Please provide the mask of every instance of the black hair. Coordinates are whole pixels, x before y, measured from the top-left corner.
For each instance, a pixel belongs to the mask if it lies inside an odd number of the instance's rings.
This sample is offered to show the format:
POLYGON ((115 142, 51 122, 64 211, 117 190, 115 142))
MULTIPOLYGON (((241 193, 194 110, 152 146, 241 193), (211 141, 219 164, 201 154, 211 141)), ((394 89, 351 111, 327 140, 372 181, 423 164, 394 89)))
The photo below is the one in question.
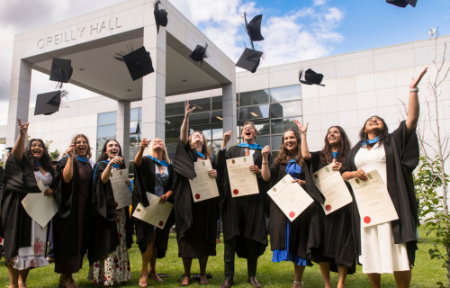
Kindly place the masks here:
POLYGON ((384 128, 382 132, 378 135, 380 144, 383 144, 384 142, 388 143, 388 135, 389 135, 388 131, 388 127, 384 119, 378 116, 374 115, 374 116, 369 117, 365 122, 361 130, 360 131, 359 136, 361 141, 368 140, 369 140, 368 137, 367 133, 364 132, 366 124, 371 118, 376 117, 382 121, 384 128))
MULTIPOLYGON (((122 149, 120 144, 117 140, 113 139, 108 139, 104 144, 102 149, 101 154, 97 160, 97 164, 98 163, 102 161, 108 160, 109 157, 107 155, 107 146, 109 142, 114 141, 119 145, 119 152, 118 156, 122 157, 122 149)), ((124 162, 123 164, 122 162, 121 169, 126 168, 126 166, 124 162), (125 167, 123 167, 124 165, 125 167)))
POLYGON ((34 138, 28 142, 24 152, 26 158, 34 171, 38 171, 39 170, 38 166, 38 161, 43 168, 52 175, 53 179, 55 176, 55 171, 51 163, 52 160, 50 156, 43 140, 34 138), (31 150, 31 146, 33 142, 37 142, 36 141, 40 142, 43 148, 43 154, 39 160, 33 156, 33 154, 31 150))

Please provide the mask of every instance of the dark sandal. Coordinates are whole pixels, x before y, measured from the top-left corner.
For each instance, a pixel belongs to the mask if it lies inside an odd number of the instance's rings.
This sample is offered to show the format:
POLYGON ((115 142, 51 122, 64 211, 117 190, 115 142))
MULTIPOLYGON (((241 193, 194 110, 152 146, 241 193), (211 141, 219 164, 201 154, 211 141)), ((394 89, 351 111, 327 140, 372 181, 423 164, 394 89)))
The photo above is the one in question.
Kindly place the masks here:
POLYGON ((180 281, 180 286, 185 287, 190 285, 191 281, 191 278, 189 273, 188 275, 182 274, 178 280, 179 283, 180 281), (189 277, 188 284, 182 284, 183 281, 185 277, 189 277))

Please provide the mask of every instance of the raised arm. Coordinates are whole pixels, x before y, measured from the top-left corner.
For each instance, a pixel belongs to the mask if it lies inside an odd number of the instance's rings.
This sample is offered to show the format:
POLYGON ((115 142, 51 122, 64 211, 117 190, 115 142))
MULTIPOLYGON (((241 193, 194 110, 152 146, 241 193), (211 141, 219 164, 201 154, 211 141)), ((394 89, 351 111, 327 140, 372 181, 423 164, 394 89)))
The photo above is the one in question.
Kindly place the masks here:
POLYGON ((116 156, 109 162, 106 168, 103 172, 101 176, 101 177, 103 184, 106 184, 109 180, 111 175, 113 164, 115 164, 119 165, 123 163, 123 158, 118 156, 116 156))
POLYGON ((408 103, 408 114, 406 122, 407 131, 408 135, 412 135, 410 134, 416 129, 420 114, 420 106, 418 96, 418 89, 417 87, 423 77, 427 71, 428 68, 425 68, 421 73, 418 78, 417 77, 415 80, 413 76, 410 83, 410 91, 408 103))
POLYGON ((21 162, 23 157, 24 149, 28 127, 30 123, 28 121, 27 123, 22 125, 21 120, 17 117, 19 128, 19 135, 14 145, 12 152, 13 157, 15 158, 16 162, 20 163, 21 162))
POLYGON ((311 155, 308 148, 306 135, 309 123, 308 121, 306 124, 307 125, 302 125, 298 120, 294 120, 294 122, 298 129, 301 134, 301 149, 302 157, 306 160, 310 160, 312 156, 311 155))
POLYGON ((262 162, 261 175, 264 181, 268 182, 269 180, 270 182, 271 173, 269 167, 268 159, 270 151, 270 147, 269 146, 265 146, 262 151, 263 160, 262 162))
POLYGON ((185 110, 185 115, 181 128, 180 134, 180 138, 184 145, 186 145, 188 141, 189 127, 189 118, 191 114, 195 108, 189 109, 190 105, 189 102, 187 102, 185 110))
POLYGON ((140 148, 138 152, 135 157, 135 164, 136 166, 140 166, 142 160, 143 154, 143 153, 146 148, 150 144, 151 140, 147 140, 147 138, 143 138, 141 141, 140 148))
POLYGON ((73 162, 75 151, 74 152, 75 145, 73 144, 71 144, 67 150, 66 151, 66 152, 68 156, 68 160, 64 168, 63 173, 63 178, 65 183, 69 183, 72 180, 73 176, 73 162))

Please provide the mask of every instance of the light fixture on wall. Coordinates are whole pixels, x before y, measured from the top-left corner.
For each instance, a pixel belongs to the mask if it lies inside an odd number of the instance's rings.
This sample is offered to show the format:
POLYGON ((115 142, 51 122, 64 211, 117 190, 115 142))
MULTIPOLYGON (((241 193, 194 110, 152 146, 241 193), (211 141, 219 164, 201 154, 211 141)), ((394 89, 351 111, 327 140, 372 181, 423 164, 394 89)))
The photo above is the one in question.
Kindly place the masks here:
POLYGON ((203 110, 203 108, 201 106, 197 105, 193 105, 194 107, 198 109, 203 110))
POLYGON ((181 81, 183 82, 187 82, 187 80, 185 79, 183 80, 181 81))
POLYGON ((80 71, 84 71, 84 68, 79 68, 80 71))
POLYGON ((216 116, 216 118, 222 121, 223 121, 223 118, 219 116, 216 116))
POLYGON ((257 116, 259 115, 254 112, 250 112, 251 115, 255 117, 259 117, 257 116))
POLYGON ((127 89, 128 93, 129 92, 133 91, 131 89, 127 89))

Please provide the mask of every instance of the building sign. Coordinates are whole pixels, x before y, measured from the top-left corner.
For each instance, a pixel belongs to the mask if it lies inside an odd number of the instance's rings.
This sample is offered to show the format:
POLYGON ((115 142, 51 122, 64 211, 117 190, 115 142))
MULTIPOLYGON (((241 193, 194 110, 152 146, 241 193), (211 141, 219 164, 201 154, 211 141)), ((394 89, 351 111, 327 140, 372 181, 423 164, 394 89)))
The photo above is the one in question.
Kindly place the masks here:
POLYGON ((79 28, 73 29, 64 32, 58 33, 42 38, 37 41, 37 47, 40 49, 54 45, 59 45, 68 42, 76 41, 78 37, 80 40, 84 37, 91 36, 96 34, 100 34, 109 30, 119 29, 123 26, 120 23, 118 16, 115 19, 99 22, 79 28))

